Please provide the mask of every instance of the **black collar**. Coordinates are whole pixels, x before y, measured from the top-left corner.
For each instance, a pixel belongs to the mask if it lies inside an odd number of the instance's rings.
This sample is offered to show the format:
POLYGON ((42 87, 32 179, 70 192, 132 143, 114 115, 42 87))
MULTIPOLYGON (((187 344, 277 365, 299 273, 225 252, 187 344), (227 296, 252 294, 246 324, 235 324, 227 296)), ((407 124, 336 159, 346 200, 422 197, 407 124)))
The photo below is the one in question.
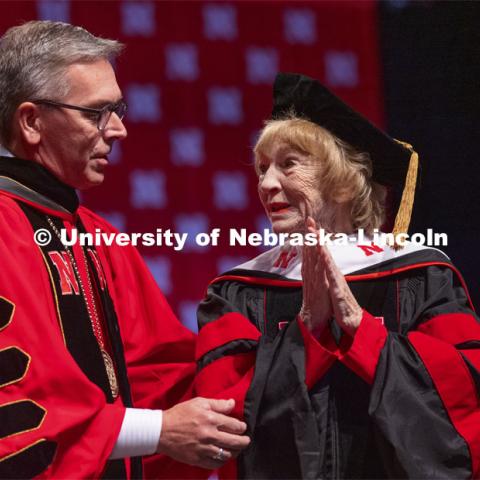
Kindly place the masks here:
POLYGON ((63 183, 58 179, 44 167, 32 161, 20 159, 15 157, 2 157, 0 159, 0 176, 8 177, 16 181, 58 204, 67 210, 71 213, 75 213, 79 205, 79 201, 75 189, 63 183))

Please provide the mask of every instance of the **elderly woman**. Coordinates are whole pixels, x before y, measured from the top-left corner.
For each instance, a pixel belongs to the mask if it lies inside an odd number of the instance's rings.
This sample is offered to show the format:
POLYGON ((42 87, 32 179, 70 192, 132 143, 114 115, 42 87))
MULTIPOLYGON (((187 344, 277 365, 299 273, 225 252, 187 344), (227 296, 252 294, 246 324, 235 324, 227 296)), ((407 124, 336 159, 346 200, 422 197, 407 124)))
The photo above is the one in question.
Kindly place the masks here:
POLYGON ((447 257, 437 250, 408 244, 400 249, 368 242, 360 245, 355 240, 359 228, 370 233, 384 222, 384 189, 377 182, 388 185, 406 181, 399 224, 407 228, 417 156, 409 148, 387 137, 312 79, 294 74, 279 74, 274 87, 274 118, 265 125, 255 148, 259 196, 276 233, 328 231, 349 234, 349 244, 305 247, 279 246, 213 280, 199 309, 199 326, 197 390, 201 395, 236 398, 236 414, 247 422, 252 441, 247 451, 220 473, 227 478, 470 478, 480 475, 480 416, 478 393, 480 382, 480 327, 462 279, 447 257))

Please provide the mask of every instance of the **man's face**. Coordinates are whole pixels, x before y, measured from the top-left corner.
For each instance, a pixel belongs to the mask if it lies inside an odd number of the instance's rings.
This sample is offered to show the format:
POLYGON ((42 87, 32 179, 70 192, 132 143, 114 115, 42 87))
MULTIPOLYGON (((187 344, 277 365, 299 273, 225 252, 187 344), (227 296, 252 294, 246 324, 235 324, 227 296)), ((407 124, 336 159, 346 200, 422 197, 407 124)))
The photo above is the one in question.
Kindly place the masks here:
MULTIPOLYGON (((63 182, 77 189, 85 189, 101 184, 104 179, 105 170, 108 164, 108 156, 115 141, 126 137, 127 133, 122 121, 113 112, 108 123, 103 131, 98 130, 95 115, 69 109, 41 106, 41 138, 38 151, 41 163, 63 182)), ((122 97, 114 72, 109 62, 105 60, 100 60, 93 63, 75 64, 67 69, 66 77, 70 86, 69 94, 64 98, 49 98, 63 103, 92 108, 101 108, 107 104, 119 101, 122 97)))

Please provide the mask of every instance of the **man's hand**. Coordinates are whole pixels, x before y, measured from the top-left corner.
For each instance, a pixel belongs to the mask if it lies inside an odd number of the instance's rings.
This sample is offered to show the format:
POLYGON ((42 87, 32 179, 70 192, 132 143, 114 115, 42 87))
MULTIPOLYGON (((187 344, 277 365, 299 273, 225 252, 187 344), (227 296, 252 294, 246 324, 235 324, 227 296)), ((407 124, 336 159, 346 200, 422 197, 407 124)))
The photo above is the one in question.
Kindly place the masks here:
POLYGON ((217 469, 230 459, 235 457, 250 443, 250 439, 244 434, 247 427, 245 423, 227 415, 233 410, 235 404, 234 400, 220 400, 201 398, 199 397, 176 405, 170 409, 163 412, 163 422, 157 452, 165 454, 181 462, 209 469, 217 469))

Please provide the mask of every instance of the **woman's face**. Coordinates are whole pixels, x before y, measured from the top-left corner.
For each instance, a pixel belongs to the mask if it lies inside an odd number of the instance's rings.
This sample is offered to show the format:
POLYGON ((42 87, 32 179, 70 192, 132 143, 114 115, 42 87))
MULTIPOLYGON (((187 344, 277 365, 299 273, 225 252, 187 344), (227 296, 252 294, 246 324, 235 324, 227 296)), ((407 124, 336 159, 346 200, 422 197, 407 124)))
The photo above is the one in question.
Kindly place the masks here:
POLYGON ((332 208, 324 201, 320 184, 319 161, 312 156, 301 152, 282 142, 278 142, 271 146, 268 150, 261 153, 257 158, 256 169, 259 176, 258 187, 259 197, 272 224, 273 232, 278 233, 304 232, 305 228, 305 219, 308 214, 318 221, 321 227, 329 228, 321 223, 330 217, 332 208))

